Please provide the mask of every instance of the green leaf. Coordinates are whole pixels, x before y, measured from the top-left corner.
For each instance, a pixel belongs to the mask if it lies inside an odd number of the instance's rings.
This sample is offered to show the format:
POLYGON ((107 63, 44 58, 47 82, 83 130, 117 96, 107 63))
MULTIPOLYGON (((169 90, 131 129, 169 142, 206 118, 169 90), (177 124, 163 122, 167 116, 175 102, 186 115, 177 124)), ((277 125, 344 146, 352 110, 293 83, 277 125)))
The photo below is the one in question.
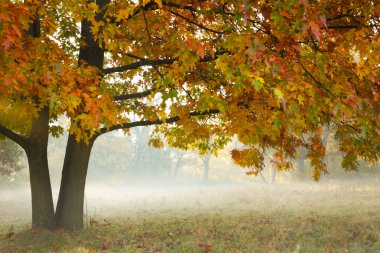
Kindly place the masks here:
POLYGON ((283 93, 280 89, 276 88, 274 89, 274 93, 279 99, 283 99, 284 95, 283 97, 283 93))
POLYGON ((276 128, 280 128, 281 124, 281 119, 277 118, 275 118, 273 122, 273 126, 276 128))
POLYGON ((56 61, 54 64, 57 71, 60 72, 63 70, 62 66, 58 63, 56 61))
POLYGON ((256 78, 252 83, 252 84, 255 88, 256 90, 260 90, 264 85, 264 79, 260 77, 256 78))

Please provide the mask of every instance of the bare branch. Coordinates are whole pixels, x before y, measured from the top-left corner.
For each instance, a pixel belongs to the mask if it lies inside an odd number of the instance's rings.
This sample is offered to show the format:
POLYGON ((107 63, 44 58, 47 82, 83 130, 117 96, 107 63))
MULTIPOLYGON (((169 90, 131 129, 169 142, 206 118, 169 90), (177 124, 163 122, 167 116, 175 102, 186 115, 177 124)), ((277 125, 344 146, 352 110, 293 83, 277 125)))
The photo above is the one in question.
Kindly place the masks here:
POLYGON ((193 101, 195 101, 193 97, 191 96, 190 92, 186 89, 185 88, 182 84, 181 87, 185 92, 189 98, 193 101))
POLYGON ((325 27, 320 27, 320 29, 349 29, 364 28, 379 28, 380 26, 380 25, 373 24, 367 25, 358 25, 352 24, 354 25, 346 24, 344 25, 328 25, 327 28, 325 27))
POLYGON ((187 21, 187 22, 192 24, 204 30, 217 34, 224 34, 227 32, 223 31, 224 32, 214 30, 210 28, 208 28, 201 24, 189 19, 182 15, 176 12, 170 10, 169 12, 176 16, 177 16, 187 21))
MULTIPOLYGON (((108 68, 102 70, 103 74, 105 75, 113 73, 122 72, 130 70, 137 69, 144 66, 153 66, 151 67, 162 65, 168 65, 173 63, 178 60, 180 59, 178 58, 168 58, 166 59, 158 59, 156 60, 142 59, 136 62, 121 66, 108 68)), ((218 55, 225 53, 227 52, 225 51, 215 52, 215 58, 210 55, 205 56, 204 58, 199 60, 199 62, 209 62, 218 59, 218 55)))
POLYGON ((125 55, 131 58, 137 59, 140 60, 144 60, 144 58, 142 57, 137 56, 129 53, 125 53, 125 55))
POLYGON ((170 59, 162 59, 154 60, 142 59, 139 61, 129 64, 123 66, 108 68, 102 70, 103 74, 108 74, 126 71, 130 70, 137 69, 144 66, 153 66, 162 65, 171 64, 175 61, 179 59, 177 58, 172 58, 174 59, 168 58, 170 59))
POLYGON ((15 142, 19 145, 24 148, 26 144, 27 140, 27 138, 23 136, 18 134, 11 130, 1 125, 0 126, 0 134, 1 134, 15 142))
MULTIPOLYGON (((160 125, 165 123, 168 124, 172 124, 182 119, 178 116, 174 116, 163 120, 164 119, 151 120, 147 120, 132 122, 121 124, 119 124, 109 128, 101 128, 98 132, 98 133, 93 136, 94 139, 103 134, 113 131, 123 129, 127 129, 140 126, 160 125)), ((217 109, 210 109, 212 110, 204 111, 200 111, 190 112, 188 116, 188 117, 201 116, 216 114, 220 113, 221 112, 217 109)))

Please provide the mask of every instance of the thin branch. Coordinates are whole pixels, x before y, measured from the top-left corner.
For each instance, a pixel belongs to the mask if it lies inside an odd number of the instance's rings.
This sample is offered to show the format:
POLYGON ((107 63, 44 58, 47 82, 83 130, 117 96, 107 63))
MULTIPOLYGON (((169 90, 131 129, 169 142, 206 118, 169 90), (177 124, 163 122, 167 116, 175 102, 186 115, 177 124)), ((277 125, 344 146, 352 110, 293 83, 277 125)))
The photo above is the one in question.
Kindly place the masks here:
POLYGON ((163 79, 165 76, 166 75, 162 74, 157 66, 153 66, 154 69, 161 78, 163 79))
POLYGON ((189 98, 193 101, 195 101, 193 97, 191 95, 189 91, 182 85, 181 84, 181 89, 182 87, 183 91, 185 91, 185 92, 189 98))
POLYGON ((343 122, 342 121, 338 122, 334 119, 332 121, 338 128, 341 127, 345 127, 350 130, 351 130, 350 132, 354 134, 360 141, 364 142, 364 139, 358 134, 362 134, 360 133, 362 132, 353 126, 347 123, 343 122))
POLYGON ((189 23, 190 23, 206 31, 207 31, 217 34, 224 34, 227 32, 223 31, 224 32, 214 30, 210 28, 205 27, 205 26, 190 19, 176 12, 170 10, 169 12, 176 16, 177 16, 183 19, 189 23))
POLYGON ((380 25, 375 24, 371 24, 369 25, 328 25, 327 28, 325 27, 320 27, 320 29, 349 29, 364 28, 380 28, 380 25))
POLYGON ((103 74, 108 74, 126 71, 130 70, 137 69, 144 66, 151 66, 162 65, 171 64, 175 61, 179 59, 177 58, 170 58, 168 59, 162 59, 154 60, 142 59, 139 61, 129 64, 122 66, 114 67, 103 69, 103 74))
POLYGON ((143 17, 145 25, 147 35, 150 43, 153 44, 152 41, 151 35, 149 31, 148 25, 146 17, 145 10, 143 10, 143 17))
POLYGON ((10 139, 18 144, 22 147, 24 148, 26 144, 27 140, 27 138, 14 132, 11 130, 1 125, 0 126, 0 134, 1 134, 10 139))
POLYGON ((140 60, 144 60, 144 58, 139 56, 134 55, 129 53, 125 53, 125 55, 131 58, 137 59, 140 60))
MULTIPOLYGON (((164 119, 151 120, 147 120, 132 122, 121 124, 119 124, 109 128, 101 128, 98 132, 98 133, 93 136, 94 139, 103 134, 113 131, 123 129, 127 129, 140 126, 160 125, 165 123, 168 124, 172 124, 182 119, 178 116, 174 116, 163 120, 164 119)), ((190 112, 188 116, 188 117, 201 116, 210 115, 219 113, 221 112, 217 109, 210 109, 212 110, 204 111, 198 111, 190 112)))
POLYGON ((327 92, 328 94, 333 95, 331 91, 327 88, 312 75, 300 61, 297 61, 300 65, 302 68, 306 73, 314 82, 317 86, 327 92))
MULTIPOLYGON (((340 121, 340 123, 342 126, 346 126, 346 127, 351 129, 353 130, 355 134, 361 134, 361 131, 353 126, 347 123, 340 121)), ((358 137, 362 138, 359 136, 358 136, 358 137)))
POLYGON ((329 131, 326 135, 321 141, 323 144, 326 140, 326 146, 327 144, 327 139, 334 129, 333 128, 332 126, 329 130, 329 131))
MULTIPOLYGON (((191 11, 191 13, 195 21, 195 22, 200 23, 197 18, 194 11, 191 11)), ((213 40, 213 39, 209 31, 206 31, 207 34, 210 39, 213 40)), ((218 37, 222 36, 220 35, 222 34, 218 34, 218 37)))
POLYGON ((116 101, 121 101, 130 99, 139 98, 143 98, 148 96, 158 89, 159 88, 154 88, 141 92, 140 92, 129 94, 118 95, 113 97, 113 100, 116 101))

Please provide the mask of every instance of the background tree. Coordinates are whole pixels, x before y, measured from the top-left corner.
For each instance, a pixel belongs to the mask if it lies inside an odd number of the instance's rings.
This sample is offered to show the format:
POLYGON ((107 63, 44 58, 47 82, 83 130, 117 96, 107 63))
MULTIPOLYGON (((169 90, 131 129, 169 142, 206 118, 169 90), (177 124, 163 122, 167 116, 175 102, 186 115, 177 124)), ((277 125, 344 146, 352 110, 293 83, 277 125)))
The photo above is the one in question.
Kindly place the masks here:
POLYGON ((180 169, 183 164, 183 161, 185 156, 187 152, 182 150, 177 149, 173 149, 172 156, 173 156, 172 159, 174 161, 174 165, 172 166, 171 173, 171 178, 174 179, 176 178, 178 173, 180 169))
POLYGON ((266 150, 274 150, 274 161, 279 170, 286 170, 291 167, 289 161, 295 157, 297 147, 305 147, 316 180, 327 170, 322 160, 326 150, 322 143, 322 126, 333 125, 335 137, 343 154, 342 166, 349 169, 356 169, 358 157, 371 161, 377 160, 380 152, 379 129, 380 120, 379 107, 379 34, 380 6, 378 1, 302 1, 296 0, 270 1, 176 1, 115 1, 107 0, 85 1, 52 1, 1 2, 0 67, 0 133, 17 143, 25 150, 28 158, 32 196, 32 226, 37 227, 79 229, 83 227, 83 198, 88 165, 92 148, 96 139, 107 132, 140 126, 157 125, 151 142, 160 146, 160 136, 164 135, 170 145, 183 148, 214 136, 221 149, 235 134, 246 149, 232 151, 233 157, 240 165, 255 169, 249 172, 256 175, 264 167, 263 158, 266 150), (47 156, 48 136, 63 134, 62 126, 53 124, 63 114, 69 118, 70 124, 58 203, 54 214, 47 156))
POLYGON ((9 176, 20 171, 24 167, 21 161, 21 160, 23 153, 22 149, 15 143, 7 139, 5 140, 0 141, 0 175, 7 176, 9 176))
MULTIPOLYGON (((157 176, 159 173, 163 173, 169 176, 172 165, 172 159, 170 155, 170 150, 163 147, 161 143, 159 145, 160 148, 156 148, 149 145, 150 136, 151 136, 153 129, 152 127, 143 127, 139 128, 135 128, 131 131, 131 135, 132 139, 131 143, 133 151, 132 159, 135 165, 131 169, 135 176, 143 176, 148 174, 157 176)), ((154 145, 154 143, 151 144, 154 145)))
POLYGON ((203 164, 204 168, 203 179, 204 182, 208 182, 209 181, 209 177, 210 161, 211 155, 208 153, 202 156, 201 157, 203 164))

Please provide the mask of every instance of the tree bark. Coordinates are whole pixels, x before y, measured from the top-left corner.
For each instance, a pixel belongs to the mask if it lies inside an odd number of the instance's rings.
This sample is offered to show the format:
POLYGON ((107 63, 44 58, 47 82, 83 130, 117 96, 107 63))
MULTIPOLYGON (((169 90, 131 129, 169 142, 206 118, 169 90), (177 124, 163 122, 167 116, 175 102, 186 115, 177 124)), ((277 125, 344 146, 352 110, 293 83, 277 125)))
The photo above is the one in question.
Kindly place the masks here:
POLYGON ((39 116, 33 120, 32 129, 25 147, 29 165, 30 181, 31 187, 32 209, 32 228, 44 228, 53 229, 55 226, 54 213, 54 209, 51 186, 48 164, 47 154, 48 140, 49 131, 48 133, 49 113, 48 108, 45 108, 39 112, 39 116))
MULTIPOLYGON (((83 228, 83 211, 85 184, 89 160, 93 143, 96 139, 92 139, 88 145, 82 141, 77 142, 74 135, 69 135, 64 162, 59 196, 55 216, 57 227, 70 230, 79 230, 83 228)), ((100 70, 103 70, 104 54, 104 50, 100 47, 98 43, 94 38, 91 32, 92 23, 88 20, 84 19, 81 23, 81 38, 84 42, 79 51, 78 65, 85 64, 96 67, 100 70)), ((102 20, 106 10, 105 5, 111 1, 109 0, 97 0, 95 2, 102 11, 96 14, 95 19, 98 20, 102 20)))
MULTIPOLYGON (((55 215, 55 219, 58 227, 71 230, 79 230, 83 228, 83 210, 85 183, 87 174, 88 164, 94 140, 91 140, 89 144, 87 144, 82 141, 77 142, 74 135, 69 135, 64 162, 59 196, 55 215)), ((81 23, 81 39, 85 41, 80 49, 78 63, 80 65, 84 63, 102 70, 104 58, 104 53, 103 49, 99 47, 91 32, 91 22, 85 19, 81 23)), ((95 2, 101 10, 110 0, 99 0, 95 2)), ((105 10, 104 10, 96 15, 96 20, 100 20, 103 17, 105 10)))
POLYGON ((59 195, 55 216, 57 227, 70 230, 78 230, 83 229, 83 219, 84 197, 85 187, 88 165, 93 144, 93 139, 88 145, 82 141, 76 142, 74 135, 69 135, 62 173, 61 185, 59 195))

